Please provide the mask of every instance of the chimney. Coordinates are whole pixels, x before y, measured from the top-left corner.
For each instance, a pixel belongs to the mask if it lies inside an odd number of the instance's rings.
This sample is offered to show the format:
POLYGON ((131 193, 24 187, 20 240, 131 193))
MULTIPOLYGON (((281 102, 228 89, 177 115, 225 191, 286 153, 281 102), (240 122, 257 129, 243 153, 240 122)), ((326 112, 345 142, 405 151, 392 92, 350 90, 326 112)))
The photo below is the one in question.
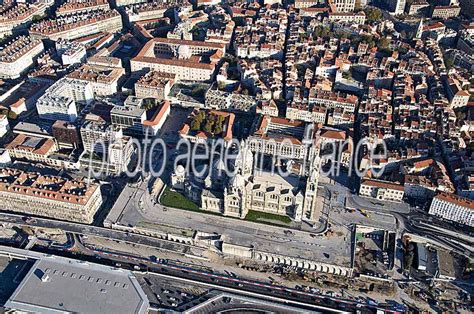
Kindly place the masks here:
POLYGON ((42 282, 46 282, 50 281, 50 278, 48 274, 43 274, 42 278, 41 276, 41 280, 42 282))

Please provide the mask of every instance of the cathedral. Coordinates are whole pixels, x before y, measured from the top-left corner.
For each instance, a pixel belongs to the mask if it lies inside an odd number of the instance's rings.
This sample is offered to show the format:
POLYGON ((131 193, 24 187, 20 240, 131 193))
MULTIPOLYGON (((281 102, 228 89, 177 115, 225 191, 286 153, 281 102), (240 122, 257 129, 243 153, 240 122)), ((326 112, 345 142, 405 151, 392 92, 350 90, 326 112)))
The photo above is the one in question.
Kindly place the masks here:
MULTIPOLYGON (((171 176, 171 188, 184 193, 186 197, 199 204, 202 210, 218 213, 223 215, 244 219, 250 210, 287 216, 297 222, 304 220, 315 220, 319 218, 316 208, 316 197, 319 173, 318 154, 310 150, 310 162, 302 167, 298 163, 299 171, 289 171, 283 175, 276 171, 271 172, 257 169, 254 155, 246 142, 242 142, 237 156, 233 164, 232 174, 228 172, 222 159, 218 158, 212 163, 212 167, 198 166, 193 173, 187 172, 184 166, 178 166, 171 176)), ((294 166, 292 162, 288 162, 287 168, 294 166)))

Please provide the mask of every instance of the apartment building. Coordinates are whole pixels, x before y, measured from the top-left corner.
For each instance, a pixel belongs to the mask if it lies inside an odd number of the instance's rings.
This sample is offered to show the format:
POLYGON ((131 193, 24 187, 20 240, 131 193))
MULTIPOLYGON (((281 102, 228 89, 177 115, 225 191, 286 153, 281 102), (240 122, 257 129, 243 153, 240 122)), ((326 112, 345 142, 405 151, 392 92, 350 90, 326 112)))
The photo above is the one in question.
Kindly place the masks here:
POLYGON ((56 49, 57 54, 61 57, 62 65, 69 65, 73 64, 82 63, 86 60, 87 55, 85 46, 81 43, 67 40, 59 40, 55 43, 56 49))
POLYGON ((0 114, 0 138, 2 137, 10 131, 10 126, 9 124, 7 115, 3 114, 0 114))
POLYGON ((279 114, 278 107, 273 99, 269 101, 260 101, 257 106, 256 111, 257 114, 265 115, 273 117, 278 117, 279 114))
POLYGON ((122 78, 125 74, 125 69, 117 67, 111 68, 104 66, 85 64, 78 69, 68 75, 67 77, 74 80, 79 81, 86 83, 89 83, 92 88, 94 96, 108 96, 117 93, 119 86, 121 83, 122 78))
POLYGON ((328 19, 332 22, 352 23, 355 24, 364 24, 366 19, 366 14, 362 11, 361 11, 357 13, 345 13, 341 12, 341 13, 337 12, 333 13, 329 13, 328 19))
POLYGON ((249 138, 249 146, 252 151, 268 155, 284 157, 285 158, 302 160, 306 157, 308 149, 308 142, 312 136, 312 124, 297 120, 291 120, 283 118, 266 116, 261 116, 258 121, 256 129, 249 138))
POLYGON ((330 91, 326 91, 311 89, 308 100, 310 104, 322 105, 329 109, 336 108, 341 108, 349 112, 354 112, 356 106, 358 101, 358 97, 354 95, 347 95, 340 93, 335 93, 330 91))
POLYGON ((139 79, 134 86, 135 92, 135 96, 139 98, 152 98, 156 99, 160 101, 165 99, 168 95, 172 87, 176 81, 176 74, 153 71, 150 71, 139 79))
POLYGON ((356 0, 330 0, 329 3, 330 6, 334 8, 333 12, 353 12, 355 8, 356 0))
POLYGON ((404 13, 406 4, 406 0, 387 0, 386 2, 390 11, 395 15, 399 15, 404 13))
POLYGON ((60 5, 56 11, 56 16, 73 15, 71 14, 85 13, 97 10, 107 10, 111 8, 106 0, 85 0, 80 1, 74 0, 67 0, 66 2, 60 5))
POLYGON ((155 38, 145 46, 142 51, 147 53, 147 55, 154 51, 155 54, 160 55, 170 56, 174 56, 178 57, 180 54, 187 53, 190 55, 201 55, 207 53, 212 53, 216 51, 220 51, 223 55, 226 52, 224 44, 220 43, 199 41, 178 39, 170 38, 155 38), (152 45, 154 50, 150 51, 150 49, 152 45))
POLYGON ((46 1, 36 0, 38 1, 31 1, 29 4, 24 1, 16 1, 15 3, 5 4, 0 12, 0 37, 8 36, 18 32, 25 31, 31 23, 34 16, 41 16, 45 13, 47 8, 51 6, 53 3, 49 3, 46 1))
POLYGON ((44 46, 42 41, 38 39, 34 39, 28 36, 20 36, 0 48, 0 77, 14 79, 12 78, 17 78, 28 70, 34 63, 36 59, 44 50, 44 46))
POLYGON ((137 134, 142 134, 143 123, 146 119, 146 111, 143 107, 143 99, 133 96, 128 96, 123 105, 118 105, 113 108, 110 113, 112 126, 113 125, 122 129, 128 134, 128 133, 136 135, 137 134))
POLYGON ((143 122, 143 130, 144 134, 148 134, 150 136, 155 136, 161 128, 165 122, 170 113, 171 105, 170 101, 163 101, 148 118, 143 122))
POLYGON ((300 9, 304 8, 308 8, 319 4, 323 4, 326 2, 319 0, 295 0, 295 8, 300 9))
POLYGON ((114 32, 122 29, 122 20, 121 16, 117 11, 112 9, 113 10, 98 10, 70 15, 64 16, 60 16, 54 19, 48 20, 43 20, 31 26, 29 32, 31 36, 39 38, 46 38, 55 41, 59 39, 70 40, 95 34, 102 32, 114 32))
POLYGON ((22 134, 19 134, 5 147, 9 154, 11 158, 21 159, 25 159, 31 161, 35 161, 44 163, 48 163, 49 156, 58 149, 54 140, 49 138, 45 138, 22 134))
POLYGON ((116 175, 125 171, 131 159, 133 152, 133 145, 130 136, 124 136, 121 128, 110 124, 100 119, 95 120, 86 120, 80 130, 84 151, 80 158, 81 167, 93 170, 101 175, 116 175))
POLYGON ((449 99, 451 108, 459 108, 467 106, 470 98, 470 94, 468 90, 463 90, 460 83, 457 79, 447 78, 444 82, 445 87, 446 91, 446 95, 449 99))
POLYGON ((38 99, 36 106, 39 116, 44 119, 53 120, 61 120, 73 122, 77 119, 77 108, 76 103, 80 102, 86 104, 90 103, 93 98, 93 90, 90 83, 73 79, 63 78, 55 83, 45 91, 45 94, 38 99))
POLYGON ((69 149, 78 148, 81 144, 81 142, 79 134, 78 129, 75 124, 65 121, 57 120, 52 127, 52 133, 57 143, 59 148, 71 148, 69 149))
POLYGON ((307 122, 311 122, 320 123, 324 124, 326 120, 327 110, 325 106, 315 105, 311 105, 299 103, 292 103, 288 105, 286 112, 286 118, 292 120, 301 120, 307 122))
POLYGON ((179 8, 183 9, 186 7, 192 8, 191 4, 185 0, 174 0, 162 1, 156 0, 148 1, 124 0, 120 0, 116 2, 118 6, 125 6, 124 10, 129 22, 136 22, 160 18, 164 17, 165 12, 173 8, 179 8))
POLYGON ((474 227, 474 203, 472 200, 458 196, 454 194, 443 192, 439 192, 433 199, 428 213, 437 216, 441 218, 472 227, 474 227))
POLYGON ((218 43, 208 43, 204 42, 183 40, 164 38, 154 38, 145 45, 136 57, 131 60, 131 68, 132 72, 137 72, 146 69, 175 74, 177 79, 182 80, 188 80, 203 81, 210 80, 214 74, 216 65, 225 52, 225 45, 218 43), (211 62, 207 63, 202 62, 201 54, 207 54, 211 62))
POLYGON ((286 30, 288 23, 288 13, 282 8, 276 8, 262 7, 259 11, 259 17, 255 22, 240 26, 235 27, 235 38, 232 44, 238 57, 243 58, 264 58, 273 57, 280 60, 283 56, 286 30))
POLYGON ((372 198, 384 201, 402 202, 404 194, 404 189, 403 185, 393 183, 384 181, 366 179, 362 181, 360 186, 359 195, 362 196, 372 198))
POLYGON ((433 18, 444 19, 448 19, 450 18, 459 16, 461 9, 459 6, 451 5, 447 6, 435 6, 433 7, 431 17, 433 18))
POLYGON ((407 11, 408 15, 410 15, 421 14, 424 10, 428 10, 429 6, 429 4, 427 1, 423 0, 417 0, 415 1, 414 1, 408 6, 407 11))
POLYGON ((93 183, 87 183, 83 180, 72 180, 57 176, 42 175, 36 172, 29 172, 8 168, 0 169, 1 178, 0 179, 0 207, 16 212, 75 222, 91 224, 95 214, 102 204, 102 197, 99 184, 93 183))

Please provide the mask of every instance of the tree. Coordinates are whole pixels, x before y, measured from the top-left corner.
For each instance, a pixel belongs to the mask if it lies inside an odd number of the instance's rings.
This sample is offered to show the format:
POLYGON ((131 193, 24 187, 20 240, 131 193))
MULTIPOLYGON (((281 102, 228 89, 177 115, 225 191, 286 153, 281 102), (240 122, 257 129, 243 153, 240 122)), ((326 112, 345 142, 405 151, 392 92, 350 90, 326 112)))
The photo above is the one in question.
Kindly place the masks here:
POLYGON ((369 23, 373 23, 378 21, 382 19, 382 14, 381 10, 377 8, 369 7, 366 11, 366 16, 369 23))
POLYGON ((13 120, 17 118, 17 114, 15 112, 11 111, 9 111, 8 114, 8 118, 13 120))
POLYGON ((194 131, 198 131, 200 129, 201 123, 196 119, 194 119, 191 124, 191 130, 194 131))
POLYGON ((329 36, 331 32, 329 27, 317 26, 315 29, 314 34, 313 32, 313 37, 327 37, 329 36))
POLYGON ((213 129, 214 121, 212 119, 208 119, 204 127, 204 131, 208 133, 212 133, 213 129))
POLYGON ((155 106, 156 102, 155 104, 155 99, 144 99, 143 104, 143 109, 148 110, 152 109, 155 106))
POLYGON ((200 123, 205 120, 206 116, 204 111, 199 111, 197 115, 195 116, 195 120, 196 118, 199 122, 200 123))
POLYGON ((44 18, 42 17, 44 16, 39 15, 34 15, 32 18, 32 22, 34 23, 39 21, 44 18))
POLYGON ((336 31, 334 34, 335 37, 339 39, 345 39, 346 37, 345 33, 342 31, 336 31))
POLYGON ((377 45, 378 48, 381 49, 387 49, 389 47, 390 41, 390 40, 384 37, 380 39, 377 45))
POLYGON ((226 86, 226 83, 223 81, 219 81, 217 85, 218 86, 218 90, 225 90, 226 86))
POLYGON ((212 133, 217 134, 221 134, 223 132, 223 128, 222 124, 216 123, 214 128, 214 132, 212 133))
POLYGON ((214 126, 213 131, 214 134, 221 134, 223 131, 223 126, 225 121, 225 117, 220 115, 216 115, 215 118, 214 126))
POLYGON ((446 58, 445 63, 446 68, 449 69, 454 66, 454 59, 450 57, 448 58, 446 58))

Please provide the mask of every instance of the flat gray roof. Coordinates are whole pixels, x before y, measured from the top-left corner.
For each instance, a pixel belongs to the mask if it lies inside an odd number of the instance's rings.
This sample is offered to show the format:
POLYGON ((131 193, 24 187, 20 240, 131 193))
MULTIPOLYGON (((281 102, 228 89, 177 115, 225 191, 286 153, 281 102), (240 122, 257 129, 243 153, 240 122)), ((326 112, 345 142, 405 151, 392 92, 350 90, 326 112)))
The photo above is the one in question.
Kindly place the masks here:
POLYGON ((36 124, 27 122, 20 122, 13 128, 13 132, 17 134, 24 133, 29 134, 33 134, 44 137, 53 137, 51 133, 51 129, 49 126, 41 125, 36 124))
POLYGON ((256 170, 254 177, 254 184, 266 184, 275 186, 279 186, 292 189, 299 186, 299 177, 295 175, 291 175, 283 177, 279 174, 277 170, 273 174, 269 171, 256 170))
MULTIPOLYGON (((5 304, 6 308, 29 312, 52 313, 65 312, 88 313, 145 313, 149 305, 149 301, 132 272, 127 270, 56 256, 37 254, 38 258, 18 287, 5 304)), ((1 254, 4 247, 0 247, 1 254)), ((30 251, 26 253, 31 256, 30 251)))

